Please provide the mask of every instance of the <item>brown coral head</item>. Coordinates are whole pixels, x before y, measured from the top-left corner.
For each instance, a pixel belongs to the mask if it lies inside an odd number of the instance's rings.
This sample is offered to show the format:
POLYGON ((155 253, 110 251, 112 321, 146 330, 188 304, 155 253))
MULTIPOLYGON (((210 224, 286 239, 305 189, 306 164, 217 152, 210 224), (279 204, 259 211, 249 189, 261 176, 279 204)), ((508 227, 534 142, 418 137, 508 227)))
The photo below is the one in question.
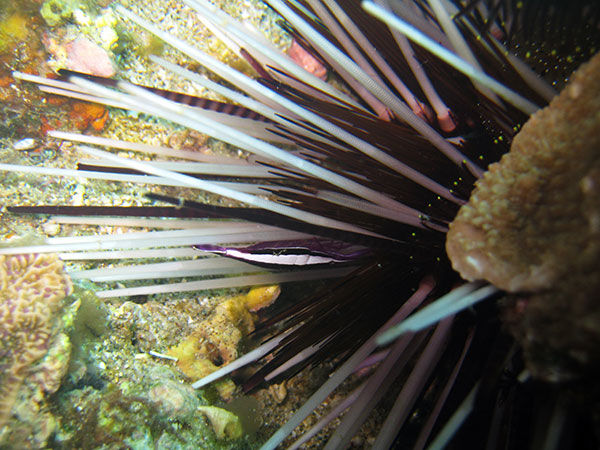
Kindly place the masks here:
POLYGON ((513 141, 510 151, 479 180, 468 204, 461 208, 447 235, 446 249, 454 268, 467 280, 483 279, 511 293, 517 293, 520 300, 512 302, 512 310, 507 315, 512 331, 524 346, 532 373, 553 381, 572 377, 583 368, 600 367, 600 356, 597 350, 600 343, 600 304, 596 301, 600 287, 600 155, 600 53, 577 71, 561 93, 548 106, 533 115, 513 141))
POLYGON ((0 331, 0 366, 3 370, 0 375, 0 427, 6 422, 24 377, 28 375, 31 366, 48 352, 52 336, 56 334, 55 325, 57 319, 55 314, 62 304, 62 300, 73 291, 70 278, 64 273, 62 261, 54 254, 23 254, 21 255, 0 256, 0 331))

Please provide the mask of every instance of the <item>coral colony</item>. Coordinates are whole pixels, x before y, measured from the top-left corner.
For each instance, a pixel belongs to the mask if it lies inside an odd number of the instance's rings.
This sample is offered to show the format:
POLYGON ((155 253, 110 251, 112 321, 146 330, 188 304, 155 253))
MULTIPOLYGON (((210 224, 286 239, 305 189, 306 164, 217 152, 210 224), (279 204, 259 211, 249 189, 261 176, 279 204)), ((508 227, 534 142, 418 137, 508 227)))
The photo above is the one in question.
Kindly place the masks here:
POLYGON ((0 322, 3 326, 0 330, 0 348, 2 352, 2 371, 0 379, 0 427, 4 427, 9 417, 25 377, 37 378, 38 382, 39 395, 52 394, 57 391, 68 367, 68 359, 60 357, 71 350, 68 336, 60 331, 63 315, 59 313, 64 306, 64 300, 72 291, 72 282, 63 269, 63 262, 54 254, 25 255, 0 256, 0 322), (35 364, 43 357, 42 364, 35 364))
MULTIPOLYGON (((222 85, 156 55, 149 58, 158 67, 221 95, 222 103, 66 71, 56 80, 16 72, 13 77, 36 84, 46 92, 152 115, 210 136, 253 155, 245 160, 212 160, 197 153, 54 130, 49 137, 80 143, 79 152, 98 158, 79 170, 1 165, 2 170, 185 187, 226 198, 228 206, 206 203, 192 196, 149 195, 156 205, 140 207, 40 206, 11 208, 14 213, 58 214, 83 223, 111 223, 105 216, 128 216, 119 222, 155 226, 159 217, 172 230, 51 238, 41 245, 1 249, 0 254, 59 253, 64 260, 95 260, 163 257, 178 261, 93 269, 71 273, 72 278, 124 283, 122 287, 97 291, 99 297, 108 298, 329 279, 325 288, 286 305, 271 304, 279 292, 270 294, 258 307, 244 296, 223 307, 205 322, 208 328, 226 317, 245 322, 246 309, 266 307, 260 321, 246 328, 261 344, 240 357, 233 346, 219 349, 220 364, 196 372, 193 388, 200 389, 248 365, 255 368, 240 375, 245 392, 290 378, 303 369, 325 362, 335 369, 314 393, 262 447, 299 447, 333 422, 339 422, 309 446, 343 450, 388 391, 397 397, 368 446, 376 449, 456 446, 460 448, 554 448, 591 442, 599 404, 593 379, 598 369, 600 313, 593 294, 599 289, 598 202, 599 165, 600 56, 592 56, 598 43, 600 8, 594 1, 579 1, 565 10, 559 2, 447 1, 265 1, 282 19, 281 24, 293 39, 291 58, 205 0, 183 0, 211 30, 254 69, 253 77, 246 76, 118 4, 114 9, 122 21, 134 24, 180 51, 224 81, 222 85), (303 435, 293 431, 343 383, 358 372, 370 374, 303 435), (169 162, 120 157, 111 148, 169 157, 169 162), (583 61, 592 57, 564 86, 548 57, 567 74, 583 61), (193 281, 128 285, 126 281, 194 277, 193 281), (184 218, 205 218, 188 229, 184 218), (535 59, 537 72, 525 64, 535 59)), ((211 421, 219 419, 221 436, 239 436, 239 424, 224 412, 205 406, 202 411, 211 421)), ((187 344, 206 356, 212 351, 194 341, 170 350, 173 359, 187 344)), ((195 361, 186 361, 186 370, 193 371, 195 361)))

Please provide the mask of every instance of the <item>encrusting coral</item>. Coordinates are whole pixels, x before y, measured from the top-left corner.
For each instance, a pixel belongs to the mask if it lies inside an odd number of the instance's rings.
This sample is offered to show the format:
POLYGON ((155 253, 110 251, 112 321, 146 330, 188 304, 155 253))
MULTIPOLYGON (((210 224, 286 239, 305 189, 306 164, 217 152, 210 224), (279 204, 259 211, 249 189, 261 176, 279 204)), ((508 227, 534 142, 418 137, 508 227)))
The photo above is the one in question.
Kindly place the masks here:
MULTIPOLYGON (((178 359, 177 366, 190 378, 199 379, 217 370, 219 366, 230 363, 238 357, 238 347, 243 337, 254 331, 254 325, 255 319, 252 313, 271 304, 278 296, 280 292, 280 286, 253 287, 247 294, 233 297, 219 304, 212 315, 207 319, 200 323, 194 332, 176 346, 170 349, 168 354, 178 359)), ((231 399, 235 385, 229 380, 223 380, 216 384, 217 389, 221 397, 226 400, 231 399)))
MULTIPOLYGON (((4 426, 10 421, 12 409, 17 409, 16 401, 26 380, 35 384, 35 389, 26 396, 34 401, 29 403, 27 410, 37 410, 46 395, 56 391, 67 369, 71 345, 67 336, 62 332, 60 311, 64 303, 63 300, 73 291, 70 279, 63 270, 63 264, 56 254, 26 254, 0 257, 0 441, 10 440, 11 431, 4 426)), ((43 447, 45 439, 51 434, 53 426, 49 425, 28 440, 32 447, 43 447)), ((43 423, 55 423, 49 413, 43 423)), ((19 419, 21 425, 28 420, 19 419)))

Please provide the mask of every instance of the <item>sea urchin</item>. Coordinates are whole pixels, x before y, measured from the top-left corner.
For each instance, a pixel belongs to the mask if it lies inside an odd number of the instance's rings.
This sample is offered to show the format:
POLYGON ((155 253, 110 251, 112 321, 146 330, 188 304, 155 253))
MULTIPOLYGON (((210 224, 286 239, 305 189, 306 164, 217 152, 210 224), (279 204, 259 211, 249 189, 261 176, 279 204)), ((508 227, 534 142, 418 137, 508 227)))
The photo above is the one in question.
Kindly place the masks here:
MULTIPOLYGON (((573 386, 539 384, 538 378, 589 383, 597 368, 598 313, 592 298, 598 285, 597 208, 598 103, 596 57, 549 109, 540 112, 518 133, 530 114, 549 103, 563 83, 547 62, 543 78, 515 55, 536 52, 536 61, 552 57, 571 69, 592 54, 598 41, 600 8, 589 0, 565 9, 560 2, 460 1, 419 0, 402 2, 266 1, 283 19, 282 25, 302 48, 330 71, 328 84, 203 0, 183 0, 201 19, 256 71, 256 78, 249 78, 119 5, 116 14, 167 42, 234 88, 225 87, 157 56, 149 57, 155 65, 218 93, 236 106, 171 94, 126 83, 70 76, 56 81, 16 73, 17 78, 34 81, 50 92, 153 115, 216 138, 255 156, 246 161, 218 165, 211 162, 142 162, 83 145, 79 150, 102 159, 80 171, 0 166, 4 169, 162 184, 203 190, 245 205, 209 205, 183 194, 149 196, 176 207, 105 208, 56 206, 12 208, 12 212, 151 217, 214 217, 190 229, 48 240, 45 245, 7 250, 1 252, 78 252, 76 258, 130 258, 123 250, 97 255, 89 250, 171 248, 170 255, 188 258, 200 250, 220 253, 235 259, 202 258, 182 262, 74 273, 75 277, 110 281, 147 278, 231 274, 222 278, 101 291, 103 297, 185 291, 311 279, 337 278, 316 294, 273 308, 263 318, 255 334, 264 344, 194 386, 199 387, 248 363, 261 367, 243 380, 246 391, 291 377, 302 369, 328 360, 335 368, 330 377, 263 448, 277 448, 303 419, 359 367, 372 367, 372 375, 332 412, 330 420, 348 409, 327 444, 313 443, 314 448, 344 448, 389 387, 399 394, 371 448, 440 448, 451 442, 459 448, 509 447, 555 448, 593 437, 590 422, 569 419, 574 404, 586 414, 597 410, 597 396, 589 403, 566 401, 573 386), (536 144, 546 115, 555 117, 555 134, 565 141, 580 131, 588 148, 584 158, 578 142, 555 158, 553 134, 535 154, 545 162, 543 169, 513 152, 481 179, 487 165, 528 139, 536 144), (552 333, 573 333, 563 340, 540 336, 548 321, 540 303, 562 304, 572 288, 561 288, 563 302, 546 291, 567 279, 592 286, 574 303, 576 322, 562 322, 552 333), (551 199, 575 183, 581 183, 566 205, 587 201, 578 220, 592 231, 574 242, 566 230, 566 206, 551 199), (547 262, 539 248, 582 267, 576 276, 552 261, 550 271, 521 268, 526 252, 547 262), (500 310, 525 349, 529 364, 526 369, 518 346, 496 319, 500 310), (511 160, 518 160, 521 177, 512 183, 506 171, 511 160), (502 295, 500 289, 517 294, 497 303, 474 304, 502 295), (446 245, 456 269, 472 282, 463 282, 451 268, 445 252, 446 245), (576 176, 570 177, 561 163, 577 162, 576 176), (559 251, 547 242, 560 238, 568 250, 559 251), (276 269, 268 273, 251 265, 257 262, 276 269), (509 250, 513 259, 490 263, 509 250), (477 203, 466 204, 475 183, 477 203), (550 414, 536 403, 547 396, 550 414), (504 228, 526 241, 510 241, 504 228), (540 353, 546 344, 561 351, 540 353), (564 116, 554 112, 566 103, 564 116), (528 134, 538 120, 537 135, 528 134), (554 192, 548 178, 559 181, 554 192), (586 128, 573 132, 573 122, 586 128)), ((52 131, 51 137, 134 151, 144 151, 202 161, 202 157, 157 147, 52 131)), ((135 257, 168 256, 163 250, 135 250, 135 257)))

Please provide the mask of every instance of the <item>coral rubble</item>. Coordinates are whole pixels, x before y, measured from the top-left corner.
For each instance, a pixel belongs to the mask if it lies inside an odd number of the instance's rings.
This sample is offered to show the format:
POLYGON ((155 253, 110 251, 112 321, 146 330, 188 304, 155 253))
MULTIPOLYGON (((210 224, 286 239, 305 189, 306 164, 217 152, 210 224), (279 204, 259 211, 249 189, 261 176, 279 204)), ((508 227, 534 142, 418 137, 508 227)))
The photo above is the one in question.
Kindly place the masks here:
POLYGON ((225 438, 236 439, 242 436, 242 427, 239 418, 231 412, 222 408, 211 406, 201 406, 197 409, 205 415, 206 415, 210 422, 216 435, 217 439, 223 439, 225 438))

